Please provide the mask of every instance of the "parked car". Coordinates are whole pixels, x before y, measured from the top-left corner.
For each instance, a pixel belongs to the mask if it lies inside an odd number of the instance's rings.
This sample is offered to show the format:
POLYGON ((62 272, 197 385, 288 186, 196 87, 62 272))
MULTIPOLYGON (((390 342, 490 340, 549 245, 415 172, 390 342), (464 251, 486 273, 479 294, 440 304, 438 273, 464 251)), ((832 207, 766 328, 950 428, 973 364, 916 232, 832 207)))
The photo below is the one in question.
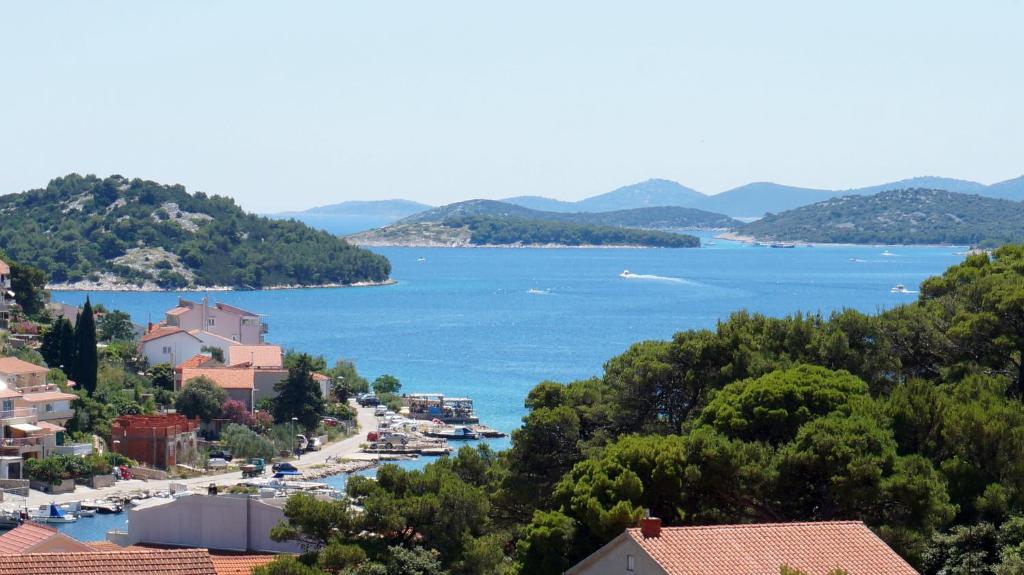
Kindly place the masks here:
POLYGON ((381 405, 377 405, 375 409, 375 416, 381 417, 386 415, 388 410, 387 406, 381 405))
POLYGON ((334 427, 339 426, 340 422, 337 418, 331 417, 322 417, 322 423, 327 427, 334 427))
POLYGON ((369 394, 365 394, 367 395, 362 395, 357 398, 357 403, 361 406, 365 407, 376 406, 380 404, 379 399, 375 395, 369 394))
POLYGON ((209 457, 212 459, 217 458, 222 459, 228 462, 232 461, 232 455, 230 451, 224 450, 214 450, 209 453, 209 457))
POLYGON ((294 465, 289 462, 279 462, 272 465, 272 471, 276 473, 282 471, 290 471, 288 472, 298 471, 294 465))
POLYGON ((323 443, 319 437, 310 438, 306 447, 306 451, 319 451, 322 447, 323 443))
POLYGON ((261 458, 252 458, 248 463, 242 466, 242 477, 247 478, 261 476, 265 473, 265 460, 261 458))
POLYGON ((208 461, 207 468, 219 469, 224 468, 228 466, 228 462, 226 459, 219 457, 211 457, 208 461))

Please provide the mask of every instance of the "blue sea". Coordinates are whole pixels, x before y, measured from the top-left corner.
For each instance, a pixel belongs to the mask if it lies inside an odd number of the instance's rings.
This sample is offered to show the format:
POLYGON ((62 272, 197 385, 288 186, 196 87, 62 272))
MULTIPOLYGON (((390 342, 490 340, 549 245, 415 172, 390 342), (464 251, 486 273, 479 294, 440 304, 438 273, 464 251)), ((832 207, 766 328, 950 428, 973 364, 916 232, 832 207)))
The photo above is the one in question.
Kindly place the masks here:
MULTIPOLYGON (((285 347, 354 361, 362 374, 371 379, 386 372, 399 378, 404 392, 440 392, 450 396, 472 396, 482 422, 507 432, 516 428, 525 412, 522 400, 533 385, 544 380, 567 381, 601 374, 603 363, 636 341, 669 338, 679 330, 712 327, 732 312, 743 309, 779 316, 797 311, 826 313, 846 307, 869 313, 914 300, 916 294, 891 293, 890 288, 901 283, 913 292, 924 279, 962 260, 961 247, 822 246, 774 249, 717 240, 699 249, 489 249, 391 248, 375 249, 390 259, 397 284, 383 287, 210 293, 211 298, 264 314, 270 327, 267 340, 285 347), (633 274, 628 279, 619 276, 626 269, 633 274)), ((197 299, 204 294, 93 292, 91 301, 130 313, 136 322, 158 321, 180 296, 197 299)), ((67 526, 69 531, 104 530, 98 517, 67 526)), ((86 292, 57 292, 53 299, 77 305, 84 301, 86 292)), ((497 449, 507 445, 507 439, 492 443, 497 449)))

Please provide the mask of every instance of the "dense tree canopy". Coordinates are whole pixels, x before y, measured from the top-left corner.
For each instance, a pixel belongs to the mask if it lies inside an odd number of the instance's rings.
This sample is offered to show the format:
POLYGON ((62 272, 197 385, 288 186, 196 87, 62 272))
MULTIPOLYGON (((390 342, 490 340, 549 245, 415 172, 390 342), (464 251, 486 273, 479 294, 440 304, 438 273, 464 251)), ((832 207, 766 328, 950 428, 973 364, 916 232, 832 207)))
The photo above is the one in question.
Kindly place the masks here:
POLYGON ((391 270, 387 259, 348 244, 343 240, 295 221, 281 221, 244 213, 230 198, 188 192, 180 185, 168 186, 145 180, 113 176, 103 179, 73 174, 50 181, 47 188, 0 196, 0 213, 4 214, 4 225, 0 227, 0 247, 15 260, 41 268, 57 283, 98 277, 100 272, 110 272, 128 280, 138 282, 151 281, 165 287, 226 285, 257 288, 276 285, 342 283, 386 280, 391 270))

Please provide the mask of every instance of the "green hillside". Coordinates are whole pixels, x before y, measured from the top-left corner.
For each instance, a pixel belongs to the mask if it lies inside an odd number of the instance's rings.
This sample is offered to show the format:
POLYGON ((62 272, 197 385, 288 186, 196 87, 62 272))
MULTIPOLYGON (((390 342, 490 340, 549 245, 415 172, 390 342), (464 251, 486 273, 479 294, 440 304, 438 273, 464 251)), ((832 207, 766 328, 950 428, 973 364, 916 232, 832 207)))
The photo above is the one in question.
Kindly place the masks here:
POLYGON ((907 189, 882 192, 868 196, 855 195, 839 197, 777 214, 770 214, 762 219, 739 228, 738 233, 764 239, 834 243, 932 244, 991 245, 1024 240, 1024 203, 931 189, 907 189))
POLYGON ((41 268, 58 284, 85 280, 110 284, 130 283, 171 288, 199 286, 227 286, 255 288, 283 285, 345 284, 386 281, 391 269, 387 259, 295 221, 277 221, 244 212, 232 199, 200 192, 189 194, 181 185, 163 185, 150 181, 113 176, 104 179, 73 174, 52 180, 46 188, 0 196, 0 248, 16 260, 41 268))

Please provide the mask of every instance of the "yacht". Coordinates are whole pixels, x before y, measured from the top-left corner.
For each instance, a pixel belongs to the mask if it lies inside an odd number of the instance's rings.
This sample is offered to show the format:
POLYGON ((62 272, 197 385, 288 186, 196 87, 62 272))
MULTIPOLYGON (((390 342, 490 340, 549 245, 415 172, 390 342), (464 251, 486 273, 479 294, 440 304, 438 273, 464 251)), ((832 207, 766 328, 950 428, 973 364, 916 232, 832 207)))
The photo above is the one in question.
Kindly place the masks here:
POLYGON ((891 293, 899 293, 903 294, 914 293, 906 288, 903 284, 898 284, 890 289, 891 293))
POLYGON ((629 278, 634 277, 636 274, 631 273, 628 269, 623 271, 623 272, 619 274, 619 277, 628 279, 629 278))

